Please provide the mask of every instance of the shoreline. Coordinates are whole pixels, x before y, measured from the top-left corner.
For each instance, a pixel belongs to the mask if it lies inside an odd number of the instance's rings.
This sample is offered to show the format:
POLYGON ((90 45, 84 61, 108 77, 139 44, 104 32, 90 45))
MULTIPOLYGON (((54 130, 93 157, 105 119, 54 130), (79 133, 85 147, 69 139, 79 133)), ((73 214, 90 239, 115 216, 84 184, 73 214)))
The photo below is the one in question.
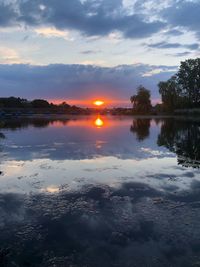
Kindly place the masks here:
POLYGON ((164 118, 185 119, 194 119, 192 120, 199 119, 200 121, 200 115, 196 115, 188 114, 187 115, 183 114, 178 115, 168 114, 164 114, 150 115, 152 114, 146 115, 135 115, 137 114, 132 115, 128 114, 103 114, 99 113, 85 114, 50 114, 40 113, 37 113, 33 114, 23 114, 17 115, 9 114, 1 115, 0 113, 0 120, 7 120, 26 119, 43 119, 56 120, 71 119, 78 118, 95 117, 99 116, 104 117, 122 117, 126 118, 145 119, 157 119, 161 118, 166 119, 164 118))

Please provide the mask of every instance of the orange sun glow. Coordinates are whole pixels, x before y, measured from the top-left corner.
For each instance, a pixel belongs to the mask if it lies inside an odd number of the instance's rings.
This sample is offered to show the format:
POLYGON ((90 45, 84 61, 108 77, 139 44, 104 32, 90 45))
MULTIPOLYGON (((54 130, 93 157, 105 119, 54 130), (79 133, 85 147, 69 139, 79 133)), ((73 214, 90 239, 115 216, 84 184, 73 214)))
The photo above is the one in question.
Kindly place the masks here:
POLYGON ((97 100, 92 103, 97 106, 102 106, 104 103, 104 101, 98 100, 97 100))

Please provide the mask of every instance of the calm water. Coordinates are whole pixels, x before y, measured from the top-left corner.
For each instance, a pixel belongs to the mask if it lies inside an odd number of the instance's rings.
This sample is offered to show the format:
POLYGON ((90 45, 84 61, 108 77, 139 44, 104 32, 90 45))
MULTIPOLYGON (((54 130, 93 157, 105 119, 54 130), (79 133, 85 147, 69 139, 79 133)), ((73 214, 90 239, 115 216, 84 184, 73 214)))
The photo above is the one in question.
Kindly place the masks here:
POLYGON ((70 119, 60 120, 47 120, 41 119, 13 121, 1 121, 0 126, 0 261, 0 266, 49 266, 94 267, 121 266, 125 267, 142 266, 200 266, 200 121, 188 119, 135 119, 128 117, 75 117, 70 119))

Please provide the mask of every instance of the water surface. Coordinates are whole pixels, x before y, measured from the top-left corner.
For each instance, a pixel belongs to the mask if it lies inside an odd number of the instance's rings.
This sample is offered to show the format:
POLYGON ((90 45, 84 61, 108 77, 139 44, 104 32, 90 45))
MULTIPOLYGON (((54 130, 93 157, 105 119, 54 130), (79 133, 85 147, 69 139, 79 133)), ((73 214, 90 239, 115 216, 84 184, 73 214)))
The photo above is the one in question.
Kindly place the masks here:
POLYGON ((76 266, 80 267, 121 266, 198 266, 200 259, 200 169, 200 121, 192 119, 176 118, 147 119, 114 116, 100 117, 73 117, 60 120, 38 119, 27 119, 2 121, 0 125, 0 173, 0 262, 6 266, 76 266))

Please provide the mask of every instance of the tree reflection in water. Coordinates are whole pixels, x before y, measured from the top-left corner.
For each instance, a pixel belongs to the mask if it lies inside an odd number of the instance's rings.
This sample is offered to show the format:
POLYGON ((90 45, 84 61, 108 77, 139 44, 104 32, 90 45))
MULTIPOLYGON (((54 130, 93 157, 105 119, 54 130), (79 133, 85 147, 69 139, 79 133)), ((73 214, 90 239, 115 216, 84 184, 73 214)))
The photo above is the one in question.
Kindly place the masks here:
MULTIPOLYGON (((5 139, 5 135, 4 134, 0 132, 0 140, 3 139, 5 139)), ((0 146, 0 152, 2 149, 0 144, 0 146)), ((2 172, 0 169, 0 174, 1 176, 2 172)), ((1 125, 1 124, 0 123, 0 125, 1 125)))
POLYGON ((166 119, 162 121, 161 131, 158 136, 158 140, 157 142, 159 146, 164 146, 170 150, 171 152, 176 153, 177 157, 178 164, 179 164, 185 167, 189 167, 200 168, 200 121, 189 120, 173 119, 166 119))
POLYGON ((0 139, 5 139, 5 135, 4 134, 0 132, 0 139))
POLYGON ((150 124, 151 120, 152 119, 134 119, 132 124, 130 128, 130 131, 133 133, 135 133, 138 141, 142 141, 147 138, 149 137, 150 124))

